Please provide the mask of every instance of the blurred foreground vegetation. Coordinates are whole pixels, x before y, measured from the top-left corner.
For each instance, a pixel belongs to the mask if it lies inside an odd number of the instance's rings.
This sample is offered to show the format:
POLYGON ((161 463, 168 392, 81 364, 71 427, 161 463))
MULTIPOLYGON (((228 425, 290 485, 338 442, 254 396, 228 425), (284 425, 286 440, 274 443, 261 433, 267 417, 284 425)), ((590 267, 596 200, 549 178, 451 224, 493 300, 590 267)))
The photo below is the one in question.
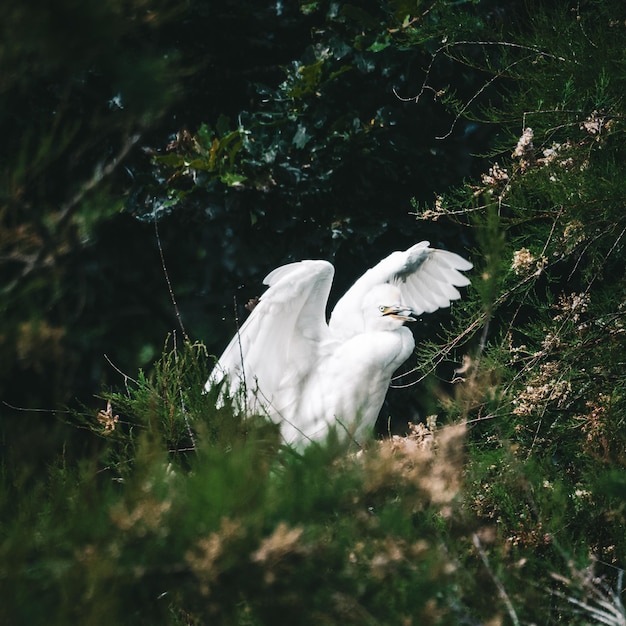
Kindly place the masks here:
POLYGON ((0 345, 0 622, 10 624, 124 623, 225 624, 624 624, 623 573, 626 558, 625 207, 626 7, 616 0, 577 2, 395 2, 279 4, 188 2, 118 2, 1 7, 0 120, 7 147, 0 158, 0 271, 2 278, 0 345), (386 253, 423 239, 471 257, 475 265, 471 288, 451 312, 427 318, 418 333, 417 367, 380 418, 393 417, 393 433, 357 452, 335 438, 300 452, 281 446, 276 428, 261 418, 239 416, 200 392, 213 362, 269 268, 296 258, 323 257, 337 262, 339 290, 386 253))

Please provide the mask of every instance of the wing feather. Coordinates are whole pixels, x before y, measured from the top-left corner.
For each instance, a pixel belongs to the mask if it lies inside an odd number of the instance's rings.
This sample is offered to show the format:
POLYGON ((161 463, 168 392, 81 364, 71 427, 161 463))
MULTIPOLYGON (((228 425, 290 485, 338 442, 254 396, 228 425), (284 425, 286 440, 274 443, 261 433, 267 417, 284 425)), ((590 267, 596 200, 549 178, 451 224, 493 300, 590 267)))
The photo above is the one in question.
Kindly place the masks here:
POLYGON ((260 411, 272 413, 272 405, 280 400, 275 398, 281 387, 281 382, 286 373, 293 377, 294 372, 310 363, 329 337, 329 331, 325 319, 325 311, 334 273, 333 265, 325 261, 302 261, 282 266, 271 272, 263 282, 269 286, 248 318, 222 354, 205 385, 206 389, 224 381, 222 392, 237 400, 241 408, 249 412, 260 411))
POLYGON ((394 252, 370 269, 360 278, 354 284, 339 301, 332 312, 329 324, 331 330, 337 337, 347 338, 364 331, 364 322, 361 310, 361 304, 366 294, 377 285, 385 283, 395 284, 400 288, 404 304, 414 309, 417 313, 430 312, 450 306, 450 302, 461 298, 460 293, 456 287, 465 287, 471 283, 461 272, 473 268, 472 264, 457 254, 444 250, 429 248, 429 241, 423 241, 406 250, 394 252))

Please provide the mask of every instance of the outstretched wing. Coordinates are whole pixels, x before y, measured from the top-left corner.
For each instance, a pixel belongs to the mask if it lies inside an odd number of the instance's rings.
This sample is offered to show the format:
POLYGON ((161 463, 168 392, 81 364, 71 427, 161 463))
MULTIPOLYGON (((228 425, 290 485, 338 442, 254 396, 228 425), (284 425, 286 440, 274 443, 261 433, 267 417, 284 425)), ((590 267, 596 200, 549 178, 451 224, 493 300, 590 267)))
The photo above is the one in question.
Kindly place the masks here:
POLYGON ((207 390, 213 385, 224 382, 222 393, 226 393, 237 401, 241 409, 247 412, 264 412, 272 415, 275 398, 285 374, 293 375, 295 369, 310 367, 315 360, 318 351, 330 334, 325 319, 325 311, 334 273, 334 267, 329 262, 308 260, 282 266, 271 272, 263 282, 269 287, 239 331, 231 341, 218 361, 205 386, 207 390))
POLYGON ((460 292, 455 288, 469 285, 469 281, 461 272, 473 268, 472 264, 458 255, 448 251, 430 248, 428 241, 423 241, 404 251, 394 252, 364 274, 354 284, 338 302, 333 310, 329 324, 331 331, 338 336, 346 338, 363 331, 363 316, 361 310, 363 298, 374 286, 385 283, 397 285, 401 291, 404 304, 411 307, 418 315, 449 306, 451 301, 460 298, 460 292))

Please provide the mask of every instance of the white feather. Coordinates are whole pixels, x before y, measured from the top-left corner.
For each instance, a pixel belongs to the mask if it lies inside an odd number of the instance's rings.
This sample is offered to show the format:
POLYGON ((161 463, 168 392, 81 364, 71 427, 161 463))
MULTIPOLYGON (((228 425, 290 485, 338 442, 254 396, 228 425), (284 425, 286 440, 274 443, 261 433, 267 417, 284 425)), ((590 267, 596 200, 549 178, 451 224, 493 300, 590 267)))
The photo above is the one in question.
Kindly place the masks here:
POLYGON ((248 318, 222 354, 205 386, 207 390, 214 385, 222 384, 221 393, 234 399, 239 409, 248 413, 264 413, 280 424, 283 437, 288 442, 298 444, 325 437, 332 425, 358 440, 370 430, 380 410, 393 373, 410 355, 414 347, 413 334, 403 325, 410 315, 420 315, 446 306, 461 296, 456 287, 468 286, 469 280, 459 272, 471 269, 471 263, 451 252, 429 248, 429 242, 421 242, 404 251, 392 253, 358 279, 335 306, 328 324, 325 319, 325 311, 334 273, 333 265, 325 261, 304 261, 288 264, 271 271, 263 282, 269 286, 248 318))

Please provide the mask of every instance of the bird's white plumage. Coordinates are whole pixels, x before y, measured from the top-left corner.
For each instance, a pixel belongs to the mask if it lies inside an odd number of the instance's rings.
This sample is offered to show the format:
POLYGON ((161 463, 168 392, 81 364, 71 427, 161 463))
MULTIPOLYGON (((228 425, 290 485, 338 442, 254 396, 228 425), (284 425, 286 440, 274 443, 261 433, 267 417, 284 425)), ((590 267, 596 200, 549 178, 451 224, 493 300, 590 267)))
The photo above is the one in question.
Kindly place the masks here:
POLYGON ((472 264, 456 254, 444 250, 432 249, 427 241, 423 241, 402 252, 396 251, 384 259, 358 279, 335 306, 328 325, 336 333, 342 336, 351 336, 363 330, 361 325, 355 325, 351 318, 358 309, 363 298, 372 287, 385 283, 395 284, 400 288, 403 300, 409 306, 419 315, 449 306, 450 302, 461 297, 456 287, 469 286, 469 280, 459 272, 472 269, 472 264))
POLYGON ((222 382, 222 393, 234 398, 238 408, 248 413, 265 413, 281 425, 281 433, 287 442, 297 444, 322 439, 333 424, 359 441, 372 428, 382 405, 393 373, 410 355, 415 347, 412 334, 403 324, 413 316, 445 307, 461 296, 457 287, 468 286, 469 280, 459 272, 471 269, 471 263, 451 252, 429 248, 429 242, 421 242, 402 252, 394 252, 360 277, 335 306, 328 325, 326 321, 326 306, 335 269, 326 261, 302 261, 282 266, 269 273, 263 282, 269 287, 220 358, 206 384, 206 388, 222 382))

